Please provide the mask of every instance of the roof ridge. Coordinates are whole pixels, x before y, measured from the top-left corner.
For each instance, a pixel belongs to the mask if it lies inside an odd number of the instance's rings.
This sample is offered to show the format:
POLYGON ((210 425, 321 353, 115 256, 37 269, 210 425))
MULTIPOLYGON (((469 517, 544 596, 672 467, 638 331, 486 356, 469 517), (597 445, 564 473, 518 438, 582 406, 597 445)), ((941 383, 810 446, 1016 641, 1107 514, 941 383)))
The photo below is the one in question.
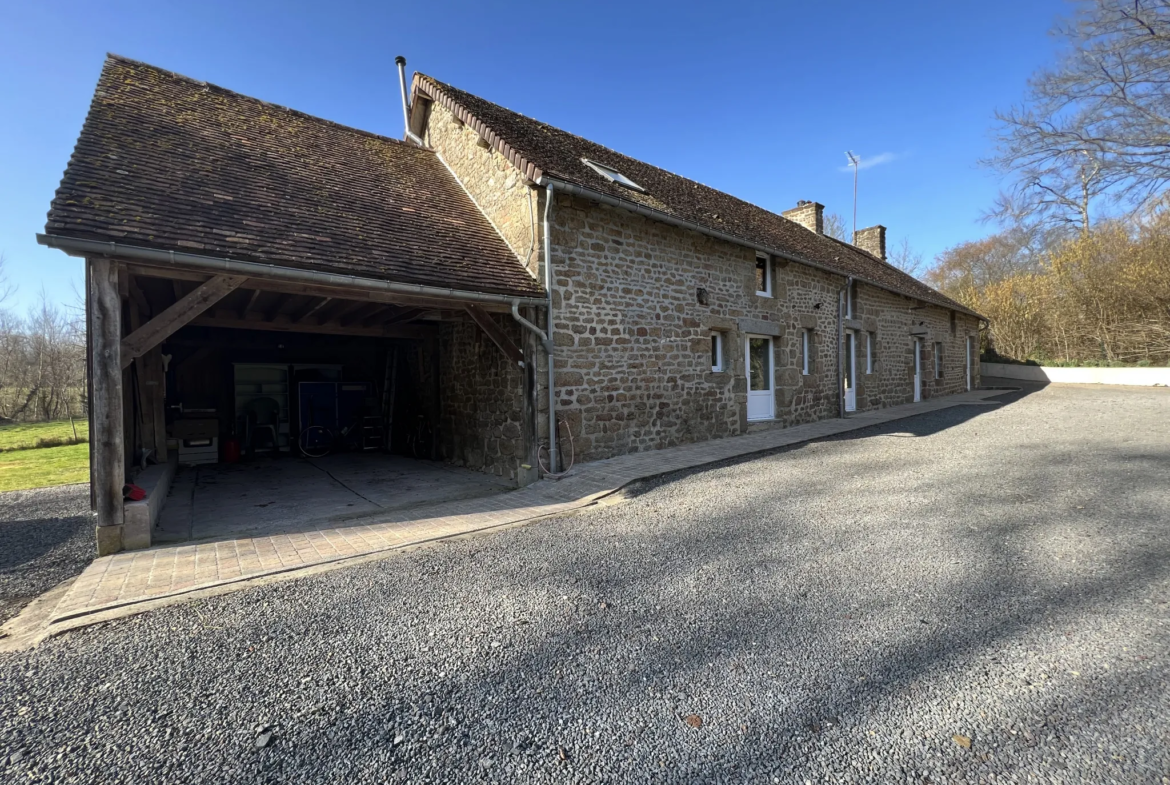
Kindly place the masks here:
MULTIPOLYGON (((528 158, 466 105, 460 94, 536 125, 541 131, 552 132, 610 152, 640 167, 647 167, 677 179, 691 188, 707 189, 720 197, 764 214, 795 229, 809 231, 806 227, 781 214, 732 194, 617 151, 581 136, 528 116, 416 71, 415 79, 434 99, 475 130, 491 145, 531 180, 536 181, 544 174, 542 168, 528 158)), ((809 236, 814 244, 828 239, 869 262, 878 262, 884 268, 895 273, 903 282, 898 285, 869 280, 874 285, 919 300, 934 301, 936 305, 976 314, 973 310, 893 265, 852 244, 827 235, 810 232, 809 236)), ((742 231, 717 225, 722 222, 721 214, 708 210, 702 210, 707 220, 697 221, 747 244, 760 244, 742 231)), ((557 172, 556 177, 589 189, 597 189, 575 176, 557 172)), ((817 267, 816 257, 803 251, 795 251, 796 255, 817 267)), ((842 275, 855 275, 847 271, 850 264, 834 256, 834 266, 844 265, 846 269, 837 271, 842 275)), ((824 253, 832 252, 826 247, 824 253)))
POLYGON ((290 115, 321 123, 343 130, 352 132, 412 149, 425 150, 411 143, 311 114, 252 96, 203 80, 198 79, 145 62, 114 53, 107 53, 106 66, 112 60, 132 66, 148 69, 165 75, 176 80, 200 86, 234 97, 258 104, 269 108, 286 112, 290 115))

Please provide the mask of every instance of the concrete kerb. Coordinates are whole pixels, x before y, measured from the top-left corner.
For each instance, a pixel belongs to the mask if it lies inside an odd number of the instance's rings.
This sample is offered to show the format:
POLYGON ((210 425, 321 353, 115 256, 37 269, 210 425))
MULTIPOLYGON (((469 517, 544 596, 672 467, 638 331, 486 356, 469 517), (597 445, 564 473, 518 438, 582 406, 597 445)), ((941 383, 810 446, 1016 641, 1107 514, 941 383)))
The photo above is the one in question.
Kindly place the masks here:
MULTIPOLYGON (((740 444, 741 450, 717 450, 716 456, 705 450, 691 462, 665 461, 634 474, 605 467, 594 481, 604 486, 575 499, 563 500, 556 497, 554 484, 550 489, 555 500, 549 511, 504 521, 497 520, 502 511, 489 507, 482 512, 488 522, 484 525, 380 548, 364 553, 325 558, 312 563, 277 568, 247 575, 216 580, 159 595, 111 603, 54 617, 52 613, 74 580, 67 581, 36 600, 1 629, 0 651, 32 647, 44 639, 86 626, 112 621, 181 602, 215 596, 247 588, 324 573, 333 570, 388 558, 442 542, 463 539, 493 531, 523 526, 543 519, 577 513, 593 505, 614 506, 629 498, 623 491, 633 484, 680 472, 769 452, 954 406, 993 403, 983 399, 1004 394, 1006 389, 974 391, 916 404, 864 413, 832 424, 839 427, 810 429, 803 434, 785 438, 791 430, 767 432, 746 437, 752 444, 740 444), (766 434, 778 437, 770 440, 755 438, 766 434)), ((699 443, 688 447, 700 449, 713 443, 699 443)), ((732 440, 720 440, 720 446, 728 445, 732 440)))

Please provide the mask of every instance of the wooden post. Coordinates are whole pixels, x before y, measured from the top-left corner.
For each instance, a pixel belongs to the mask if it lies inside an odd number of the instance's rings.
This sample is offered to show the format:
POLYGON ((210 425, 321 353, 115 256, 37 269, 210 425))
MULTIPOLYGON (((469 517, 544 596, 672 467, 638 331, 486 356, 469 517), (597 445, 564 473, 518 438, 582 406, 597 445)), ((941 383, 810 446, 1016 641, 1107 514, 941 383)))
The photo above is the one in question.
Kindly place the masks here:
POLYGON ((117 265, 107 258, 88 259, 90 294, 89 306, 92 347, 92 361, 91 441, 93 445, 93 465, 91 469, 97 517, 97 544, 99 557, 122 550, 124 463, 122 377, 120 353, 122 319, 117 265))

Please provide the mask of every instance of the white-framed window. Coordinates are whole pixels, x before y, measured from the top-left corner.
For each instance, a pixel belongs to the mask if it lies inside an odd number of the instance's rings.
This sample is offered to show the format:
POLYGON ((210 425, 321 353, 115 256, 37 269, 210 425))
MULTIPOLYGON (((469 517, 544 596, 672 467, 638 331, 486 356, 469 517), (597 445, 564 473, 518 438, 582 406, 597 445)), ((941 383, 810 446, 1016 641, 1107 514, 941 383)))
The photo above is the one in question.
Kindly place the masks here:
POLYGON ((943 350, 943 345, 940 341, 935 343, 934 360, 934 378, 939 379, 943 378, 943 360, 942 356, 943 350))
POLYGON ((723 334, 714 330, 711 334, 711 368, 712 372, 722 372, 724 368, 723 334))
POLYGON ((872 374, 874 371, 875 355, 876 344, 875 337, 873 332, 866 332, 866 374, 872 374))
POLYGON ((770 255, 759 253, 756 258, 755 274, 756 286, 756 294, 760 296, 772 297, 772 268, 770 255))
POLYGON ((645 192, 644 188, 617 170, 592 160, 584 158, 581 158, 582 162, 609 181, 640 192, 645 192))
POLYGON ((813 345, 812 334, 812 329, 804 329, 801 333, 801 351, 802 375, 809 375, 811 368, 811 353, 813 345))

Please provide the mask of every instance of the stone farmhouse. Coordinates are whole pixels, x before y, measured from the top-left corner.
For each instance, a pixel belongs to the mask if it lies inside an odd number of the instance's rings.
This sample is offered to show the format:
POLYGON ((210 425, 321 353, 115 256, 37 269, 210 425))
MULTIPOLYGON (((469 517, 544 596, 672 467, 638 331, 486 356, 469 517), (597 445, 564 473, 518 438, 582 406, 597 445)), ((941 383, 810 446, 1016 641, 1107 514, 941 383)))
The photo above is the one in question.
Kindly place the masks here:
POLYGON ((121 57, 109 56, 40 242, 86 260, 91 369, 92 476, 101 553, 149 545, 161 502, 141 510, 121 498, 126 478, 159 474, 163 497, 177 462, 212 462, 259 454, 295 456, 326 420, 334 435, 361 432, 359 451, 440 460, 523 485, 575 463, 792 425, 964 391, 978 384, 975 356, 981 317, 886 262, 885 226, 860 230, 851 245, 823 234, 823 205, 805 200, 779 215, 415 73, 408 92, 400 58, 406 127, 403 141, 348 128, 121 57))

